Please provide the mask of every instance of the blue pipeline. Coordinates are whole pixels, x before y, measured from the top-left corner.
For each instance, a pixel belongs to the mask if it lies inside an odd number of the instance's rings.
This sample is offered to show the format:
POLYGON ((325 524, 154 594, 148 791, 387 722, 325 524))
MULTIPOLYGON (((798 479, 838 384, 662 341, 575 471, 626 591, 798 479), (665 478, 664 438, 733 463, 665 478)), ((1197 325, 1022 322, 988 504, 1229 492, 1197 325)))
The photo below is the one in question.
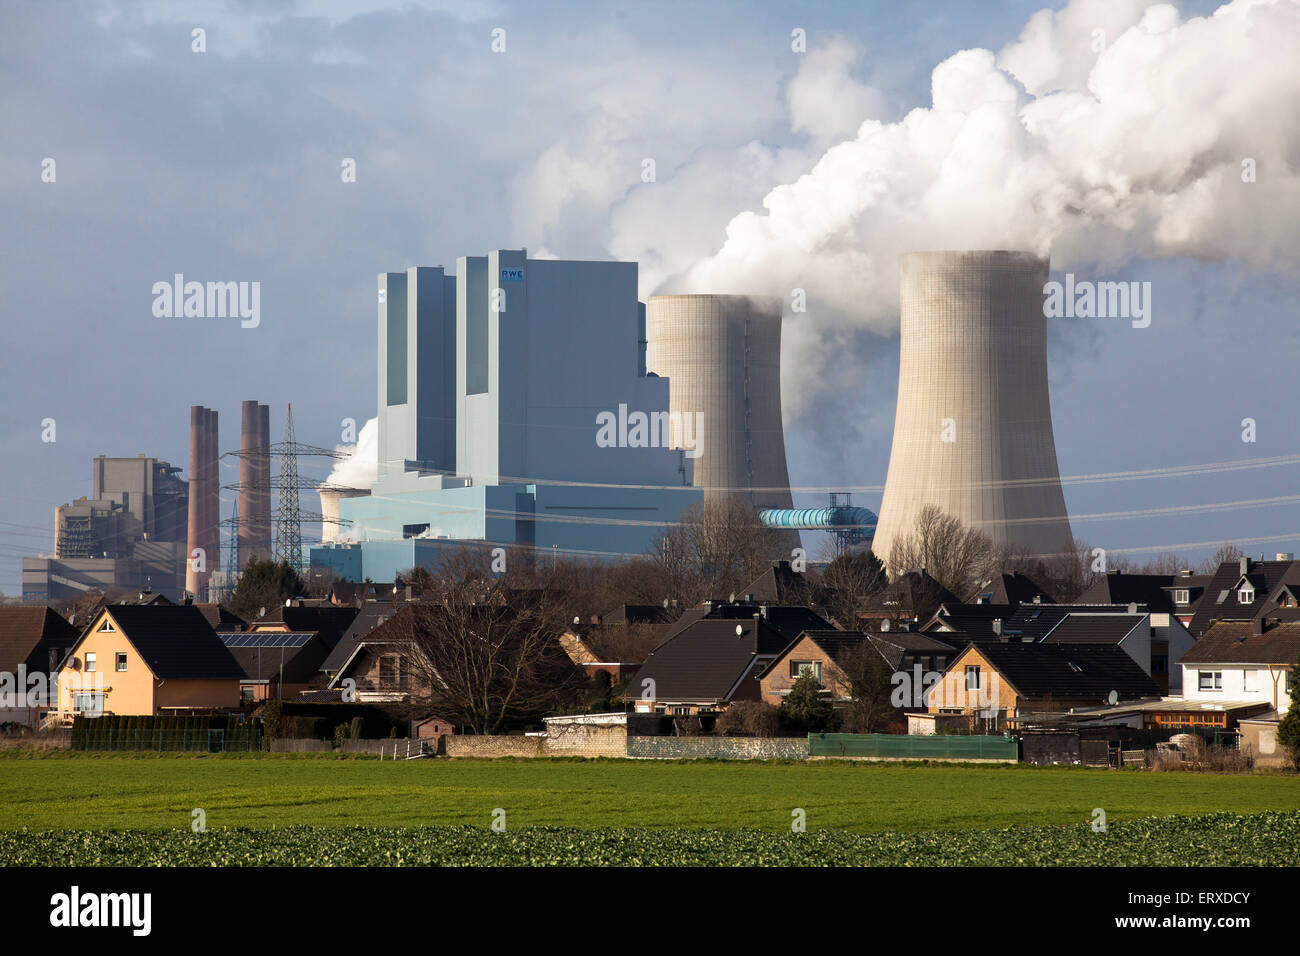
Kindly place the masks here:
POLYGON ((874 531, 877 521, 877 515, 868 509, 855 507, 833 507, 816 509, 764 509, 759 512, 760 523, 766 527, 811 530, 857 529, 874 531))

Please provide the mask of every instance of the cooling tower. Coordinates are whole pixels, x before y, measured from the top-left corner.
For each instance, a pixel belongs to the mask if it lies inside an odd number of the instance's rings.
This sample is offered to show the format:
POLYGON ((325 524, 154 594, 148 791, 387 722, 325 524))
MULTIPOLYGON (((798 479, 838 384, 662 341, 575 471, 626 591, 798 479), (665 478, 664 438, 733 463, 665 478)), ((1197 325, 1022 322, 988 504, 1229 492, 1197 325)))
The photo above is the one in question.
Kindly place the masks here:
POLYGON ((319 490, 322 518, 322 544, 338 541, 342 535, 339 523, 339 501, 344 498, 362 497, 370 495, 369 489, 353 488, 338 486, 323 486, 319 490))
POLYGON ((646 370, 669 379, 670 414, 694 430, 699 422, 693 467, 694 484, 704 490, 706 501, 735 493, 757 508, 792 508, 782 423, 780 380, 780 354, 782 302, 779 298, 732 295, 662 295, 648 298, 646 370))
POLYGON ((872 550, 887 563, 894 540, 912 531, 919 512, 930 503, 984 532, 999 546, 1008 545, 1043 555, 1072 549, 1072 536, 1060 483, 1049 404, 1043 288, 1048 279, 1049 261, 1024 251, 914 252, 900 258, 901 355, 895 427, 886 483, 872 550))

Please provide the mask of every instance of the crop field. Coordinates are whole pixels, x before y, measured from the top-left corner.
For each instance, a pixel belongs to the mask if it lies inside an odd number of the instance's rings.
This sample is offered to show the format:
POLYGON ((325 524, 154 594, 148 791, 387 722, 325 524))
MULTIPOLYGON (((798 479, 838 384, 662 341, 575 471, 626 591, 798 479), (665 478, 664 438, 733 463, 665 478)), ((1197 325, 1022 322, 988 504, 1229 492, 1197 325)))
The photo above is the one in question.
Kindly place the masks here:
POLYGON ((380 761, 374 758, 305 755, 135 756, 55 753, 36 755, 0 751, 0 864, 486 864, 781 864, 1141 864, 1300 865, 1300 780, 1293 776, 1159 773, 994 765, 803 762, 560 760, 456 760, 380 761), (190 832, 195 810, 201 810, 207 832, 190 832), (1095 810, 1105 813, 1106 832, 1093 831, 1095 810), (806 820, 806 833, 790 832, 795 819, 806 820), (490 830, 498 817, 506 832, 490 830))
POLYGON ((1300 813, 1227 814, 1157 818, 1119 824, 1097 833, 1088 825, 964 831, 891 832, 864 834, 830 831, 781 834, 755 830, 613 829, 530 828, 496 833, 485 827, 382 828, 366 827, 295 827, 275 830, 217 829, 203 833, 146 831, 0 831, 0 862, 12 866, 365 866, 1004 866, 1101 865, 1124 866, 1294 866, 1300 863, 1300 813))

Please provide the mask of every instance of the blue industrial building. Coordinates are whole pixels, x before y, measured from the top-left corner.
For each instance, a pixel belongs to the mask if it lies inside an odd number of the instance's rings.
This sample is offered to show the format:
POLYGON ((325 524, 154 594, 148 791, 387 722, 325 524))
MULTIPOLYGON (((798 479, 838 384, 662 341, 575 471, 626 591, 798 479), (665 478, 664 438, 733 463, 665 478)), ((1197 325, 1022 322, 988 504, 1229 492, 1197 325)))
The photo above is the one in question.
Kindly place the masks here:
POLYGON ((703 497, 693 485, 691 452, 669 448, 656 429, 620 430, 618 443, 598 442, 598 415, 625 417, 638 411, 660 423, 669 417, 669 381, 645 371, 645 308, 637 299, 637 263, 528 259, 525 250, 497 250, 480 257, 460 257, 453 276, 440 267, 421 267, 378 275, 378 477, 369 495, 339 501, 345 540, 311 548, 311 565, 350 580, 391 580, 400 570, 435 565, 445 549, 465 541, 505 547, 522 546, 561 556, 598 557, 644 553, 665 525, 703 497))

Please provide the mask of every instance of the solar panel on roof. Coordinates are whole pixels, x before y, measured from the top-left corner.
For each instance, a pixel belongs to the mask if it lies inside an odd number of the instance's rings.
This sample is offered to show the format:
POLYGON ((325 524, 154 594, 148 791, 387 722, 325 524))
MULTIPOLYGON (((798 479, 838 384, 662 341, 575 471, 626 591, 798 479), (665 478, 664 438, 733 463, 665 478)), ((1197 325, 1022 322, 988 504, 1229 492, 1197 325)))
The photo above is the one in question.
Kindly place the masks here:
POLYGON ((228 648, 251 647, 286 647, 291 648, 302 647, 315 636, 314 632, 236 632, 220 635, 228 648))

